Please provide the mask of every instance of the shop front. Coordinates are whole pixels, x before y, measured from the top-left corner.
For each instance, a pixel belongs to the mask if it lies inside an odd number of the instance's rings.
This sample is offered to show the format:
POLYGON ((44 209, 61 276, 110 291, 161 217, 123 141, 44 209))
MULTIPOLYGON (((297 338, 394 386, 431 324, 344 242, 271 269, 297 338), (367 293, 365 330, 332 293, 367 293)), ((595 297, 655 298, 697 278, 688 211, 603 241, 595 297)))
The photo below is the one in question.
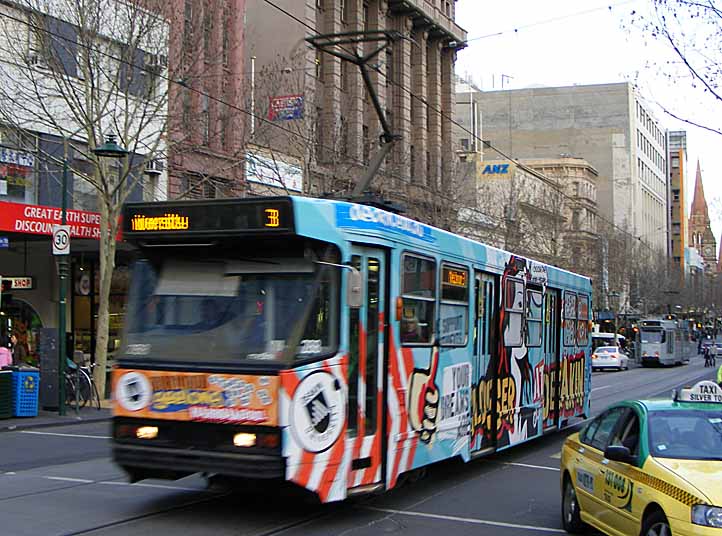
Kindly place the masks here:
MULTIPOLYGON (((58 320, 58 273, 51 242, 52 226, 61 222, 61 212, 58 208, 10 202, 0 202, 0 275, 2 279, 2 292, 0 296, 0 342, 13 333, 23 347, 26 364, 37 366, 41 363, 42 338, 43 328, 52 328, 57 334, 58 320)), ((94 212, 67 210, 67 220, 71 228, 70 278, 67 284, 66 336, 68 357, 89 363, 94 362, 97 317, 99 302, 99 255, 100 215, 94 212)), ((111 286, 110 311, 109 361, 119 345, 120 330, 125 312, 125 299, 128 282, 129 253, 119 244, 115 274, 111 286)))

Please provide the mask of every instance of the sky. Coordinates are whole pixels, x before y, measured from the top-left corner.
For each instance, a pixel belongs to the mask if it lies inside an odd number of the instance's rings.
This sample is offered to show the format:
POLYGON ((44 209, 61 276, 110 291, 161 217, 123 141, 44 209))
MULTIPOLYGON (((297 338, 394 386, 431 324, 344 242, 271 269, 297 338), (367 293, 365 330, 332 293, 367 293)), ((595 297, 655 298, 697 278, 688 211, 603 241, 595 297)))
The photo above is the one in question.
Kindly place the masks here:
MULTIPOLYGON (((660 40, 651 37, 631 21, 651 10, 651 0, 545 0, 458 0, 456 6, 456 22, 468 32, 468 46, 457 55, 456 74, 471 80, 483 90, 516 89, 532 87, 578 85, 629 81, 637 84, 646 103, 653 111, 663 127, 670 130, 686 130, 688 150, 686 196, 688 214, 692 199, 698 158, 701 166, 705 194, 709 207, 712 228, 719 245, 722 226, 722 136, 682 122, 664 112, 663 107, 680 117, 718 128, 722 127, 722 104, 714 102, 692 86, 688 78, 680 76, 665 76, 673 71, 674 64, 665 63, 674 57, 660 40)), ((706 28, 687 22, 684 30, 690 35, 701 36, 706 28)))

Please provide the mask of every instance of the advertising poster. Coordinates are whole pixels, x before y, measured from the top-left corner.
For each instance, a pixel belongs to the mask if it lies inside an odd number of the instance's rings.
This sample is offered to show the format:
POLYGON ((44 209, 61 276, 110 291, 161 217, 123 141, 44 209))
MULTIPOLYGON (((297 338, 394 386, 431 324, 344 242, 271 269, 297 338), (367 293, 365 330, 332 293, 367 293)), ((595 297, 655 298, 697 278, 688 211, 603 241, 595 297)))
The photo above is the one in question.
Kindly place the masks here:
POLYGON ((113 371, 114 415, 157 419, 274 426, 278 424, 278 410, 277 397, 279 382, 278 376, 261 376, 207 373, 189 373, 158 371, 117 369, 113 371))

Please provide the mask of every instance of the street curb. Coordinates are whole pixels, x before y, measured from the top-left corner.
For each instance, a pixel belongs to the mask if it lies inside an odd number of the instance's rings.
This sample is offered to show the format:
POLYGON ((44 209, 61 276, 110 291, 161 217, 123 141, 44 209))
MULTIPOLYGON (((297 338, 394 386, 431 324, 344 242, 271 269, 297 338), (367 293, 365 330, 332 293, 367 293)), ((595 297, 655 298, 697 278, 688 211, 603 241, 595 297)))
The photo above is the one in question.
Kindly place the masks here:
POLYGON ((7 432, 14 432, 33 429, 58 427, 63 426, 110 421, 112 417, 109 413, 91 417, 76 417, 69 415, 64 417, 60 420, 37 422, 28 421, 28 423, 12 424, 4 424, 0 420, 0 433, 7 432))

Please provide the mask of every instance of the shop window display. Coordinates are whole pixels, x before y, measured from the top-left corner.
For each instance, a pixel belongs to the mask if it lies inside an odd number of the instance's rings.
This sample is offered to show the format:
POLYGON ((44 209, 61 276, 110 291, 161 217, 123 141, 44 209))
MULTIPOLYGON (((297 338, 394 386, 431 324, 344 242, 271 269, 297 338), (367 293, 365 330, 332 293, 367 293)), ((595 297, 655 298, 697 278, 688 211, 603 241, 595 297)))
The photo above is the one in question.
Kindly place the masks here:
POLYGON ((24 348, 26 357, 24 361, 27 365, 38 366, 39 361, 38 350, 38 332, 43 326, 40 318, 34 308, 24 301, 13 297, 4 295, 2 299, 2 307, 0 311, 0 339, 9 340, 11 335, 15 335, 18 344, 24 348))

